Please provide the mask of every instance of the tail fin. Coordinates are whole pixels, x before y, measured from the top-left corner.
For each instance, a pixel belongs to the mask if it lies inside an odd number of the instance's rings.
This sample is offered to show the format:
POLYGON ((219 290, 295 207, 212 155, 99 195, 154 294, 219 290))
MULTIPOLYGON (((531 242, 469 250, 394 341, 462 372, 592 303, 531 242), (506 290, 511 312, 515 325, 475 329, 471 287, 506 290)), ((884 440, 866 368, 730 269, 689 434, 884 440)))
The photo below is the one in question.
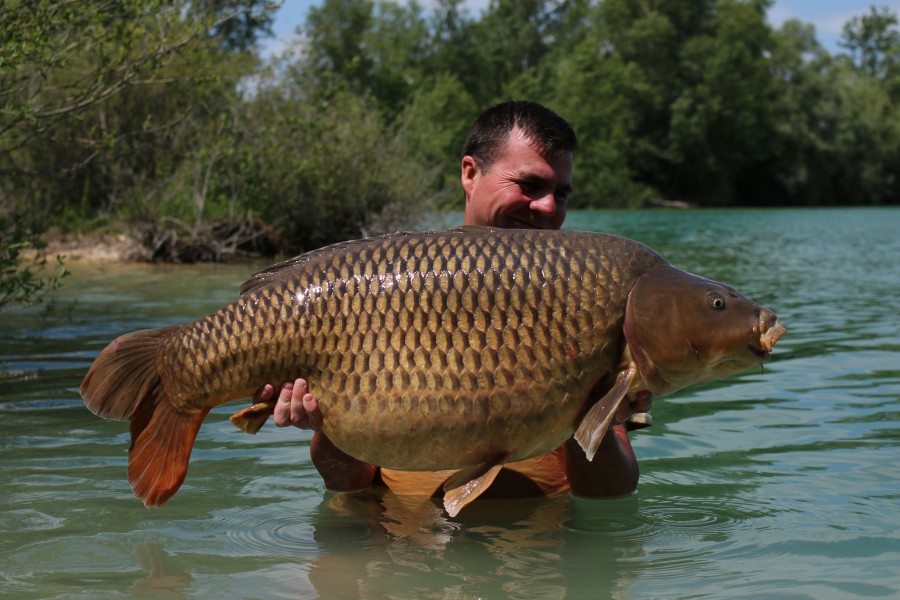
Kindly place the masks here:
POLYGON ((132 446, 129 451, 128 478, 135 495, 148 506, 160 506, 177 491, 185 477, 194 440, 209 409, 192 412, 183 412, 175 408, 163 386, 157 367, 157 355, 160 344, 172 329, 179 326, 138 331, 118 337, 98 355, 83 381, 80 390, 86 405, 92 412, 104 418, 131 421, 132 446))

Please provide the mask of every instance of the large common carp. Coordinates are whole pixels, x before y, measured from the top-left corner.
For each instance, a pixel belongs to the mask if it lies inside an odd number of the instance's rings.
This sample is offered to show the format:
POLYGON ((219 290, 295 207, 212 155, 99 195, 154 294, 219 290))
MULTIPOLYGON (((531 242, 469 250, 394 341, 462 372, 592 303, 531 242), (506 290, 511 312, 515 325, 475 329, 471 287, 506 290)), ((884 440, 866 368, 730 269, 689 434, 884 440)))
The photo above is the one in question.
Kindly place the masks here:
MULTIPOLYGON (((304 376, 319 402, 325 434, 344 452, 369 463, 400 470, 463 469, 445 483, 445 506, 452 515, 488 487, 502 465, 553 450, 574 434, 591 459, 621 402, 638 394, 664 395, 693 384, 721 378, 763 362, 784 330, 772 311, 760 307, 730 287, 680 270, 646 246, 625 238, 596 233, 512 230, 468 227, 443 232, 401 233, 333 245, 298 257, 259 273, 242 286, 240 299, 192 323, 125 334, 101 351, 80 386, 86 405, 100 417, 131 420, 128 478, 135 493, 148 507, 163 504, 184 481, 195 436, 210 408, 251 394, 263 384, 304 376)), ((244 430, 255 433, 273 411, 271 401, 241 411, 231 419, 244 430)))

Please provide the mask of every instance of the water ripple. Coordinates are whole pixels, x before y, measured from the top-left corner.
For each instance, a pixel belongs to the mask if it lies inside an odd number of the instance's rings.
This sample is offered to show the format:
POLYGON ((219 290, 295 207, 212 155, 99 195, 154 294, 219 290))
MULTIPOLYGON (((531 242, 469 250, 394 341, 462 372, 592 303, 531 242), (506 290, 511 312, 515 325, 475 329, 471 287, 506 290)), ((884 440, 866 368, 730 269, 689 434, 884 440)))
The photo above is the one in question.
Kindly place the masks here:
POLYGON ((615 231, 644 241, 684 268, 732 283, 776 311, 789 329, 763 374, 754 372, 683 392, 654 404, 654 427, 632 436, 642 470, 638 493, 622 500, 590 501, 567 497, 532 504, 484 503, 451 520, 435 505, 327 494, 309 459, 309 435, 267 427, 256 437, 242 436, 225 421, 235 406, 215 409, 199 434, 186 484, 166 506, 150 512, 133 497, 125 477, 128 424, 102 422, 84 409, 77 390, 87 364, 119 332, 191 319, 233 298, 249 269, 240 266, 209 269, 143 267, 85 269, 58 292, 79 302, 67 315, 26 308, 0 323, 0 407, 4 469, 0 470, 0 596, 72 598, 125 597, 147 588, 155 595, 211 597, 482 597, 747 598, 892 597, 900 595, 900 521, 897 455, 900 444, 900 281, 897 209, 825 211, 686 211, 682 213, 598 213, 583 227, 615 231))
MULTIPOLYGON (((310 512, 304 512, 302 507, 309 507, 309 500, 304 498, 301 505, 294 501, 276 502, 239 510, 226 509, 216 512, 218 527, 225 525, 223 536, 223 553, 236 556, 262 556, 291 557, 319 554, 322 543, 328 544, 336 540, 344 547, 364 548, 382 543, 386 533, 377 520, 366 511, 375 510, 372 505, 351 495, 328 495, 317 508, 310 512)), ((310 497, 322 496, 320 491, 310 497)))
MULTIPOLYGON (((232 555, 263 556, 294 556, 301 555, 314 551, 316 547, 309 522, 301 515, 297 515, 278 504, 267 506, 266 514, 252 515, 239 521, 232 520, 230 515, 217 514, 218 518, 224 518, 229 525, 223 534, 227 552, 232 555)), ((357 541, 362 541, 368 535, 357 535, 357 541)))

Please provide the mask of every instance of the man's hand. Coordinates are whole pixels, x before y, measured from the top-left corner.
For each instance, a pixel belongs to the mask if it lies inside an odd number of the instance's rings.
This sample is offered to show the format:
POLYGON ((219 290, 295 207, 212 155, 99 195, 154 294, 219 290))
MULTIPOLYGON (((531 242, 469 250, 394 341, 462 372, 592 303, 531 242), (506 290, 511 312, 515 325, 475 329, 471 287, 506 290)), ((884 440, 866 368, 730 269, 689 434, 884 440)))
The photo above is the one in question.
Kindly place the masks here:
POLYGON ((274 417, 275 424, 280 427, 291 425, 304 429, 320 430, 322 426, 322 415, 318 408, 318 404, 313 394, 309 392, 308 385, 305 379, 299 378, 292 382, 285 382, 282 386, 275 408, 274 417))
POLYGON ((624 401, 620 403, 612 424, 616 425, 624 423, 630 419, 635 413, 649 413, 652 406, 652 393, 645 391, 637 393, 634 401, 624 401))
MULTIPOLYGON (((286 381, 281 386, 274 410, 274 421, 277 427, 285 427, 291 425, 304 429, 320 430, 322 426, 322 415, 318 408, 318 404, 313 394, 309 392, 308 385, 305 379, 299 378, 294 381, 286 381)), ((275 387, 270 384, 266 384, 257 391, 253 398, 255 403, 269 401, 275 393, 275 387)))

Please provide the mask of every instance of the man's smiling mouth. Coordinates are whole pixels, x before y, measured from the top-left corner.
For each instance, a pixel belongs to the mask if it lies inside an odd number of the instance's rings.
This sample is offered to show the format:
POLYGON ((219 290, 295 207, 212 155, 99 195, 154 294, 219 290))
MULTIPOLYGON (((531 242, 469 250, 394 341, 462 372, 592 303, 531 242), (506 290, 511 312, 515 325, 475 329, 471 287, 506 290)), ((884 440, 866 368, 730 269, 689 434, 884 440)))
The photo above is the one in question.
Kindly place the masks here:
POLYGON ((509 216, 508 218, 516 223, 520 224, 520 228, 543 229, 549 229, 538 222, 537 222, 520 218, 513 216, 509 216))

